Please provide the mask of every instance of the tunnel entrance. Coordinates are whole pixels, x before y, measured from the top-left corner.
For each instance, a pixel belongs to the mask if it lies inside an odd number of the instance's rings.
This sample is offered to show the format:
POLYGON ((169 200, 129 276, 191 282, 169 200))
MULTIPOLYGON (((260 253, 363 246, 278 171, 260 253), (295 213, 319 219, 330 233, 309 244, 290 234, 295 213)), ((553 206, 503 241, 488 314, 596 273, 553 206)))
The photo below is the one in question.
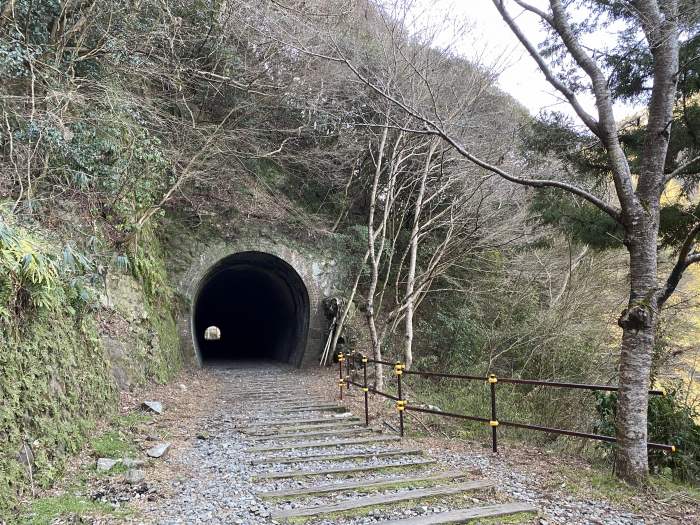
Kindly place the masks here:
POLYGON ((300 365, 305 350, 309 321, 309 299, 307 290, 301 278, 293 268, 282 259, 267 253, 251 251, 237 253, 222 259, 204 276, 194 299, 192 325, 196 348, 203 364, 225 360, 272 360, 300 365), (205 333, 209 327, 218 327, 220 334, 219 339, 206 339, 205 333))

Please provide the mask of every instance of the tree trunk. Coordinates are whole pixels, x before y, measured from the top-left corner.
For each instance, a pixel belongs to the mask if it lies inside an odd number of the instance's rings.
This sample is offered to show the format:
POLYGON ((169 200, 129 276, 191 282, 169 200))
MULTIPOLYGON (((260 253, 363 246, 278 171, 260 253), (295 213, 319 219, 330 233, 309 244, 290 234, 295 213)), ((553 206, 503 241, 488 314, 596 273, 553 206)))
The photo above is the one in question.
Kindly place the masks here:
POLYGON ((413 361, 413 356, 412 347, 414 334, 413 330, 413 326, 415 307, 415 285, 417 258, 421 225, 420 221, 425 195, 427 178, 429 174, 433 156, 438 144, 434 139, 430 144, 426 157, 422 172, 417 196, 414 205, 414 210, 409 250, 409 266, 406 281, 406 290, 405 294, 406 308, 406 312, 404 322, 405 330, 404 353, 404 362, 406 369, 410 369, 413 361))
POLYGON ((648 477, 647 431, 648 391, 650 387, 650 372, 657 325, 657 229, 643 222, 658 221, 658 211, 655 217, 634 222, 640 232, 638 239, 633 238, 627 243, 630 256, 630 298, 628 308, 624 311, 618 321, 623 330, 619 371, 619 389, 617 409, 616 434, 618 442, 616 454, 616 472, 619 477, 635 485, 643 484, 648 477))

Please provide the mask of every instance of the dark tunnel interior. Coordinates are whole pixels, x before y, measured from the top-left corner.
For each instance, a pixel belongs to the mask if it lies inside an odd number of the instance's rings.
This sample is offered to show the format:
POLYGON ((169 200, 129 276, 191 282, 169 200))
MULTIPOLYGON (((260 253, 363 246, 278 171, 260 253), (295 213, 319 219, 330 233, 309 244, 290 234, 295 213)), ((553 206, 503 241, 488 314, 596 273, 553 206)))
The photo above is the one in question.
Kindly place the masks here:
POLYGON ((308 294, 303 282, 295 270, 284 261, 272 255, 260 252, 243 252, 228 257, 218 263, 203 279, 195 299, 193 310, 193 327, 195 340, 203 363, 234 360, 273 360, 298 365, 303 355, 309 320, 309 307, 308 294), (205 340, 205 330, 213 325, 220 329, 221 337, 217 340, 205 340))

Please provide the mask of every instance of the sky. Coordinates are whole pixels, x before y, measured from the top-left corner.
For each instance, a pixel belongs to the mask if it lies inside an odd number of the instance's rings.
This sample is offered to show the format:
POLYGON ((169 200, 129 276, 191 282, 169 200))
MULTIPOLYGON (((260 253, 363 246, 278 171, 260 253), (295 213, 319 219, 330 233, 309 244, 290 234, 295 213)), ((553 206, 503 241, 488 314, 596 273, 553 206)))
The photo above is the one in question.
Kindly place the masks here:
MULTIPOLYGON (((502 72, 499 78, 499 87, 514 97, 534 115, 543 110, 561 111, 576 118, 573 110, 563 98, 546 80, 536 64, 507 26, 490 0, 424 0, 423 7, 430 16, 443 17, 448 14, 456 19, 471 22, 471 30, 460 39, 455 46, 468 58, 478 57, 484 62, 495 63, 502 72)), ((538 45, 543 39, 545 34, 538 17, 521 9, 510 1, 510 13, 516 17, 517 22, 532 42, 538 45)), ((585 109, 592 114, 596 114, 593 96, 582 94, 579 98, 585 109)), ((615 112, 618 120, 633 113, 636 108, 625 105, 618 105, 615 112)), ((602 32, 591 37, 599 42, 613 42, 613 35, 602 32)), ((544 0, 530 0, 531 4, 546 10, 548 2, 544 0)), ((451 38, 451 31, 447 25, 443 35, 446 41, 451 38)))

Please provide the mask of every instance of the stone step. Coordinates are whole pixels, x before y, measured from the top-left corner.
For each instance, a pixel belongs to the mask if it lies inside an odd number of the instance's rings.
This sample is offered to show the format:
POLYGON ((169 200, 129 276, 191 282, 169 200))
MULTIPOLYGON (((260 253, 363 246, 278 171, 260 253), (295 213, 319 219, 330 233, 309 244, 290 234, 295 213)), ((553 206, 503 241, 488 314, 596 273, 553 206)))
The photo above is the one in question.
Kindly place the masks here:
POLYGON ((317 476, 318 475, 340 474, 397 468, 423 466, 437 463, 434 459, 429 458, 427 459, 419 459, 412 461, 401 463, 392 463, 381 465, 361 465, 349 467, 342 467, 313 470, 292 470, 285 472, 278 472, 259 475, 254 477, 255 479, 262 480, 317 476))
POLYGON ((333 504, 280 510, 272 512, 272 519, 285 519, 351 511, 369 506, 384 505, 397 502, 460 494, 468 491, 488 489, 494 487, 494 483, 489 481, 469 481, 456 484, 403 491, 398 493, 361 497, 333 504))
POLYGON ((371 481, 355 480, 348 482, 333 484, 326 484, 294 489, 267 491, 255 491, 259 497, 270 498, 310 495, 337 492, 347 490, 361 490, 379 488, 448 479, 453 480, 480 473, 480 469, 471 469, 473 470, 452 471, 442 472, 430 475, 418 475, 398 477, 390 477, 375 479, 371 481))
POLYGON ((314 432, 306 432, 282 434, 273 434, 265 436, 257 436, 246 438, 247 440, 254 441, 274 441, 280 439, 285 439, 300 438, 320 436, 331 436, 338 435, 336 436, 364 434, 371 433, 372 431, 363 427, 358 427, 360 428, 322 430, 314 432))
POLYGON ((254 453, 288 449, 309 448, 317 448, 341 446, 359 444, 380 442, 397 441, 401 438, 397 436, 378 436, 376 437, 351 439, 343 440, 314 441, 286 443, 282 445, 255 447, 244 450, 247 453, 254 453))
POLYGON ((539 510, 531 504, 517 502, 513 503, 498 504, 480 507, 461 509, 415 517, 381 522, 384 525, 438 525, 462 523, 467 520, 486 518, 492 518, 521 513, 535 513, 539 510))
POLYGON ((251 464, 284 464, 310 462, 325 461, 342 461, 354 459, 362 459, 410 455, 422 455, 423 451, 419 449, 408 449, 406 450, 394 450, 374 452, 357 452, 345 454, 336 454, 314 455, 289 457, 287 456, 272 456, 255 459, 250 461, 251 464))

